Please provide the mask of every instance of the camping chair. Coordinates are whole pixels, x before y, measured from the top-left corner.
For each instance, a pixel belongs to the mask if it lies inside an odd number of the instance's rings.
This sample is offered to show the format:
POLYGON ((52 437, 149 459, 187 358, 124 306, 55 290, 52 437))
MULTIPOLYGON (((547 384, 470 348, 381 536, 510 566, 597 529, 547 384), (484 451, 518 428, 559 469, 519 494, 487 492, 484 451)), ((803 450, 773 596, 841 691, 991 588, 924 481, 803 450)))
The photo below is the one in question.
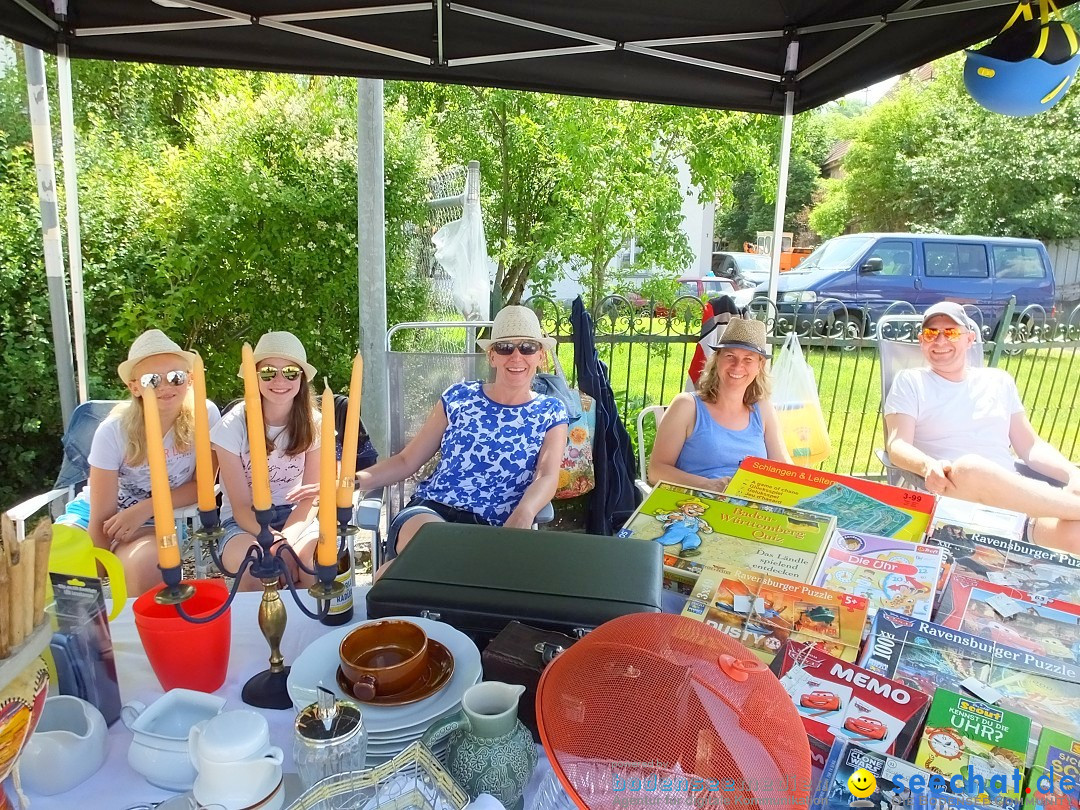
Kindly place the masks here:
MULTIPOLYGON (((88 458, 92 441, 98 427, 120 402, 113 400, 90 400, 77 406, 73 412, 62 439, 63 457, 61 468, 52 490, 32 497, 8 510, 6 514, 14 521, 17 539, 21 541, 25 536, 26 521, 47 506, 51 518, 56 519, 64 512, 67 504, 81 492, 88 482, 90 467, 88 458)), ((207 572, 206 560, 200 549, 195 547, 193 532, 198 515, 196 504, 174 510, 180 535, 182 557, 193 553, 196 578, 204 578, 207 572)))
POLYGON ((647 417, 651 415, 657 428, 666 410, 665 406, 654 405, 643 408, 639 413, 636 420, 636 438, 639 468, 639 477, 634 483, 645 498, 651 494, 652 488, 648 481, 648 459, 645 448, 644 424, 647 417))
MULTIPOLYGON (((486 354, 475 350, 475 341, 480 330, 491 326, 492 322, 471 321, 467 322, 415 322, 398 324, 387 331, 386 350, 389 398, 389 456, 400 452, 419 430, 444 392, 450 385, 465 380, 490 379, 491 371, 486 354), (394 345, 403 338, 423 347, 413 351, 395 349, 394 345)), ((363 500, 357 510, 357 526, 375 532, 373 552, 373 570, 396 556, 397 531, 410 515, 429 511, 419 506, 403 512, 417 485, 433 471, 436 462, 434 458, 406 481, 386 487, 381 507, 386 509, 388 525, 386 537, 382 538, 379 529, 381 515, 371 498, 363 500)), ((550 522, 555 515, 550 503, 537 516, 537 524, 550 522)))
MULTIPOLYGON (((885 315, 878 321, 876 334, 879 351, 882 394, 881 406, 883 439, 887 448, 888 433, 884 421, 884 404, 893 381, 902 369, 923 367, 925 363, 918 341, 918 334, 922 321, 922 315, 910 314, 885 315)), ((885 448, 874 451, 886 471, 888 484, 916 489, 924 489, 924 482, 922 478, 891 463, 885 448)), ((971 367, 982 367, 984 363, 984 345, 981 331, 973 321, 973 330, 976 335, 976 340, 969 349, 968 362, 971 367)), ((1015 470, 1023 476, 1061 487, 1063 483, 1037 472, 1021 461, 1017 460, 1015 470)))

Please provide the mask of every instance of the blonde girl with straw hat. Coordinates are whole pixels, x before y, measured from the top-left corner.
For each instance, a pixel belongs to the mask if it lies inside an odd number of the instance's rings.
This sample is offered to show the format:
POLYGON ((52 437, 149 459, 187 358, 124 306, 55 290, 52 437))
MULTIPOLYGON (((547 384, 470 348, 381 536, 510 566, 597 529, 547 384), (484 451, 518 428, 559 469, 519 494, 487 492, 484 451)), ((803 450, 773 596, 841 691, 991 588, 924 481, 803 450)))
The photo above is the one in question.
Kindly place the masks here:
MULTIPOLYGON (((134 597, 161 583, 156 547, 142 394, 148 388, 154 388, 160 414, 165 455, 174 508, 190 505, 196 502, 194 434, 194 399, 190 381, 194 356, 157 329, 142 333, 131 345, 127 359, 118 366, 118 375, 130 391, 131 399, 117 406, 95 432, 89 454, 89 532, 96 546, 112 550, 123 565, 128 594, 134 597)), ((209 423, 213 426, 221 416, 216 405, 207 400, 209 423)))
POLYGON ((754 319, 732 318, 704 367, 695 392, 678 394, 672 401, 658 426, 647 472, 650 483, 664 481, 722 493, 744 458, 753 456, 791 463, 791 459, 782 438, 777 417, 769 398, 769 383, 766 361, 772 355, 767 342, 764 322, 754 319))
POLYGON ((560 399, 535 393, 531 385, 538 369, 556 343, 544 335, 534 311, 524 306, 508 306, 499 311, 494 321, 490 339, 477 340, 495 374, 492 382, 468 381, 451 385, 441 396, 422 428, 401 452, 355 475, 359 490, 371 490, 407 479, 441 451, 435 471, 418 485, 409 507, 424 507, 400 525, 396 549, 401 551, 424 523, 445 521, 469 524, 529 528, 557 490, 559 470, 567 439, 568 412, 560 399))
MULTIPOLYGON (((317 506, 319 475, 320 420, 309 385, 317 371, 307 360, 306 350, 300 340, 289 332, 268 332, 260 338, 253 352, 265 425, 265 435, 258 439, 266 443, 272 504, 271 529, 279 541, 290 544, 302 560, 311 561, 318 537, 317 506), (294 503, 285 498, 288 492, 307 484, 311 489, 294 503)), ((223 493, 221 515, 224 532, 219 545, 224 566, 235 572, 261 529, 253 511, 250 450, 245 404, 241 402, 226 413, 211 432, 211 442, 217 456, 223 493)), ((258 590, 262 585, 246 571, 239 586, 243 590, 258 590)), ((311 578, 293 567, 293 580, 310 584, 311 578)))

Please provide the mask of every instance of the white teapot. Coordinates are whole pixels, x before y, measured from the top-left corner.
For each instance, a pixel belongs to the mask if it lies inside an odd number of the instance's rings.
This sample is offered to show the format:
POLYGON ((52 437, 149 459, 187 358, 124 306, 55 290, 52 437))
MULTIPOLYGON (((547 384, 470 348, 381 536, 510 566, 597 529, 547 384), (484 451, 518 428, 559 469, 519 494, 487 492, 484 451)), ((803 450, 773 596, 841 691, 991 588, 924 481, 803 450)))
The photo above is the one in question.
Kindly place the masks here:
POLYGON ((240 810, 260 803, 277 792, 282 780, 283 751, 279 747, 270 745, 268 723, 262 715, 250 710, 236 710, 222 713, 192 728, 189 738, 189 754, 198 774, 193 787, 194 796, 201 804, 220 804, 228 810, 240 810))

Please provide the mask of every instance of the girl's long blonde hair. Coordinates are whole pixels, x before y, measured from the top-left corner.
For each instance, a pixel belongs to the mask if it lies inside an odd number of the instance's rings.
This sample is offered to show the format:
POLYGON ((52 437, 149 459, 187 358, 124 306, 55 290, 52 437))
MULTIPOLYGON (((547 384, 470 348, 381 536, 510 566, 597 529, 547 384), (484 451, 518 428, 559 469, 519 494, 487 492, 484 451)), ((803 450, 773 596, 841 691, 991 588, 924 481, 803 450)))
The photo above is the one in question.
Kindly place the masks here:
MULTIPOLYGON (((125 438, 124 459, 129 466, 138 466, 147 462, 147 438, 145 428, 145 418, 142 398, 133 396, 127 401, 119 404, 111 413, 119 418, 122 434, 125 438)), ((189 387, 180 411, 173 425, 174 446, 178 452, 183 453, 191 449, 193 441, 194 423, 194 391, 189 387)))
MULTIPOLYGON (((708 403, 715 403, 718 398, 720 385, 719 374, 716 368, 718 356, 724 349, 714 350, 706 362, 697 384, 697 391, 702 400, 708 403)), ((770 382, 765 363, 765 358, 761 358, 759 370, 753 381, 746 388, 743 398, 743 403, 748 409, 759 401, 768 397, 770 392, 770 382)))

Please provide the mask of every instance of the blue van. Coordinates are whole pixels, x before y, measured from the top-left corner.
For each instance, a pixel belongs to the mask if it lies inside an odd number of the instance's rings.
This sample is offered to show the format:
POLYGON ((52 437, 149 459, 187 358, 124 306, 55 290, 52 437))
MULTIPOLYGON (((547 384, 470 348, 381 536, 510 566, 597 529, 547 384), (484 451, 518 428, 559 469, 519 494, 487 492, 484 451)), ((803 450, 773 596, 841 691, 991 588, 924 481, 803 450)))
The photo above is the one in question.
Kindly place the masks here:
POLYGON ((829 325, 846 320, 857 334, 869 334, 871 326, 894 301, 909 302, 919 313, 943 298, 978 307, 983 314, 983 329, 995 330, 1010 296, 1016 296, 1017 312, 1034 303, 1043 307, 1049 317, 1054 310, 1055 282, 1049 257, 1043 243, 1033 239, 900 233, 847 234, 827 241, 796 267, 778 277, 777 302, 780 318, 794 319, 801 332, 814 320, 829 325))

